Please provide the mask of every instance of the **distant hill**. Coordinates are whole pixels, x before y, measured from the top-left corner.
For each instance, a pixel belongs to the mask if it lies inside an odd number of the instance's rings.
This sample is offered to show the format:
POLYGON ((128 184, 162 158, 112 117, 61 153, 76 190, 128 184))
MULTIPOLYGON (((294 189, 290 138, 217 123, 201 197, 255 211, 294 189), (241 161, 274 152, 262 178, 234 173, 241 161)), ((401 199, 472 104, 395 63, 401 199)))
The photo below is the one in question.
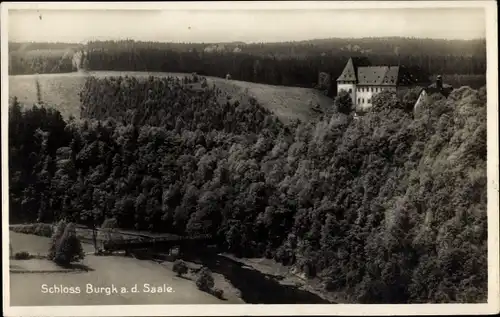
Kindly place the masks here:
MULTIPOLYGON (((264 54, 272 53, 274 51, 280 51, 285 47, 310 53, 319 54, 323 51, 336 51, 348 49, 358 48, 362 50, 369 50, 370 53, 385 54, 394 54, 394 50, 397 46, 400 54, 413 54, 417 52, 424 53, 430 55, 456 55, 471 56, 479 54, 485 54, 486 50, 486 39, 462 40, 430 39, 398 37, 372 37, 368 38, 334 38, 279 42, 248 43, 240 41, 226 42, 192 43, 152 42, 130 41, 93 41, 88 43, 95 46, 100 43, 105 46, 108 43, 134 43, 135 46, 148 45, 152 43, 159 48, 173 48, 183 51, 188 51, 193 48, 202 48, 213 45, 222 45, 234 48, 235 46, 245 47, 247 51, 255 53, 264 54)), ((9 52, 18 51, 42 49, 50 49, 55 50, 81 48, 84 44, 74 43, 19 43, 11 42, 9 45, 9 52)))
POLYGON ((81 49, 85 45, 76 43, 56 43, 34 42, 9 42, 9 53, 16 53, 39 52, 43 52, 54 51, 52 52, 68 51, 77 49, 81 49))
MULTIPOLYGON (((9 74, 60 73, 76 71, 74 53, 84 51, 89 52, 83 60, 84 68, 93 71, 118 71, 196 73, 205 76, 224 77, 229 73, 232 79, 270 85, 291 86, 310 88, 316 86, 319 72, 329 73, 333 79, 340 75, 347 60, 352 57, 367 57, 373 65, 394 65, 398 64, 421 69, 428 74, 471 76, 482 76, 479 81, 470 82, 461 76, 461 83, 479 89, 481 82, 485 82, 486 66, 486 43, 485 39, 471 40, 444 40, 390 37, 392 38, 324 39, 293 42, 269 43, 246 43, 239 42, 217 43, 177 43, 143 42, 130 40, 118 41, 93 41, 84 45, 71 43, 14 43, 10 49, 9 74)), ((333 86, 329 93, 330 97, 337 94, 333 86)))

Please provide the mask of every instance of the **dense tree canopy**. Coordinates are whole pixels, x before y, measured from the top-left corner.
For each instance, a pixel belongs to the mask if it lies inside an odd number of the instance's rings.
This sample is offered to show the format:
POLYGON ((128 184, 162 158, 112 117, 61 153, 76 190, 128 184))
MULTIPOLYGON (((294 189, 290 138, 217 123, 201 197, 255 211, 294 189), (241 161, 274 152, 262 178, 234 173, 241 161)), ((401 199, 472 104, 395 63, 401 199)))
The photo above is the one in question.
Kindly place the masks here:
POLYGON ((65 122, 57 111, 39 106, 22 111, 16 100, 9 111, 10 217, 12 221, 54 221, 64 217, 71 221, 87 224, 89 213, 99 223, 113 217, 118 227, 185 234, 211 233, 218 238, 220 248, 241 256, 266 256, 296 267, 308 275, 323 278, 327 290, 343 290, 356 301, 366 303, 445 302, 485 302, 487 293, 486 156, 486 91, 460 87, 449 98, 432 100, 414 113, 389 92, 375 96, 373 110, 353 121, 352 115, 336 112, 318 121, 283 125, 258 105, 241 104, 217 93, 217 87, 194 86, 193 80, 151 79, 144 81, 128 78, 98 80, 91 77, 82 92, 82 120, 65 122))

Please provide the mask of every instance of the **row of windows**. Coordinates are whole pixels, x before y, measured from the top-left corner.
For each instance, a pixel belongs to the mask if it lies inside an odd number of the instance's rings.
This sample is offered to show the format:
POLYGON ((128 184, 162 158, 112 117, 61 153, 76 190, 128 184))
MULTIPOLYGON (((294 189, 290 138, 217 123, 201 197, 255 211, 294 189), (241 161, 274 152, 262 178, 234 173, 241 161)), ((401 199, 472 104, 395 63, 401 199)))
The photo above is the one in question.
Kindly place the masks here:
MULTIPOLYGON (((358 104, 363 103, 365 103, 365 99, 363 98, 358 98, 358 104)), ((366 100, 368 102, 366 103, 371 103, 371 98, 366 100)))
MULTIPOLYGON (((358 87, 357 90, 359 92, 374 92, 376 93, 388 90, 388 88, 384 87, 385 88, 379 87, 358 87)), ((350 88, 348 89, 349 93, 352 93, 352 89, 350 88)))
POLYGON ((360 92, 379 92, 387 90, 389 88, 375 87, 358 87, 357 91, 360 92))

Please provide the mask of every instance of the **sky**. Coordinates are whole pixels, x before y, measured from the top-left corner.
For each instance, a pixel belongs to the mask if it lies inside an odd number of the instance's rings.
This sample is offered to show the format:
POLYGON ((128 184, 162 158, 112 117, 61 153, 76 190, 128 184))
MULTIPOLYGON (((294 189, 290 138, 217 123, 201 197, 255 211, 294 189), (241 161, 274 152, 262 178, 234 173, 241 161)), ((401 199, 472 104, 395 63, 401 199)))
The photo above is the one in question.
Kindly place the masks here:
POLYGON ((9 41, 22 42, 85 42, 91 40, 106 40, 129 39, 149 41, 174 42, 231 42, 235 41, 252 42, 276 42, 338 37, 345 38, 400 36, 412 37, 456 39, 486 38, 485 13, 483 8, 413 9, 366 9, 278 10, 139 10, 9 10, 8 21, 9 41))

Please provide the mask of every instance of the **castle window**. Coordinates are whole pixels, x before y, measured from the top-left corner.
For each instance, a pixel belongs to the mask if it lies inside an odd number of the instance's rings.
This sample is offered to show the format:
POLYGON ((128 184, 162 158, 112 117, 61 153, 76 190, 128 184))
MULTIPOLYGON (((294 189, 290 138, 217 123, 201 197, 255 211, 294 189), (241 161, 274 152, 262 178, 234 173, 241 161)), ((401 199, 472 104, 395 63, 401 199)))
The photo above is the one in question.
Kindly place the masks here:
POLYGON ((358 105, 360 102, 360 98, 358 98, 358 105))
POLYGON ((352 93, 352 89, 350 87, 349 92, 350 93, 352 93))

